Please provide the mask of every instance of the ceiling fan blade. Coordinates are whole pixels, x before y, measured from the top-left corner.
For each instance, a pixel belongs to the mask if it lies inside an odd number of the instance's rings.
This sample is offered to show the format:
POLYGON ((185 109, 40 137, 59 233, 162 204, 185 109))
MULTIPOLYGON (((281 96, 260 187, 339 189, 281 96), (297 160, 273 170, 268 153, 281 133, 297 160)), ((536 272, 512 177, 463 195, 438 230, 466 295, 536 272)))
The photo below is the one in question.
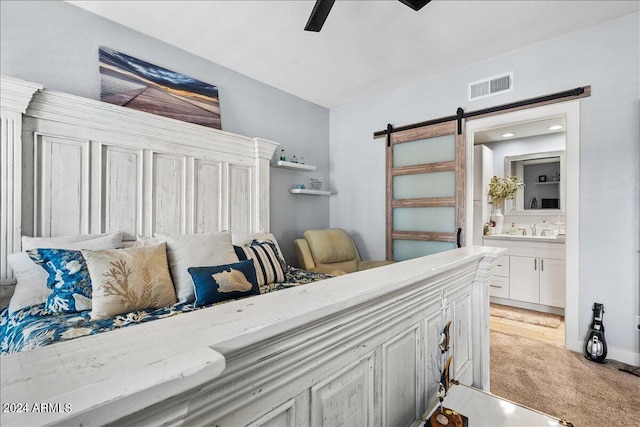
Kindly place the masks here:
POLYGON ((332 7, 336 0, 316 0, 316 4, 315 4, 308 21, 304 29, 307 31, 319 32, 322 28, 332 7))
POLYGON ((398 0, 400 1, 404 4, 410 7, 414 10, 417 11, 419 10, 430 2, 432 0, 398 0))

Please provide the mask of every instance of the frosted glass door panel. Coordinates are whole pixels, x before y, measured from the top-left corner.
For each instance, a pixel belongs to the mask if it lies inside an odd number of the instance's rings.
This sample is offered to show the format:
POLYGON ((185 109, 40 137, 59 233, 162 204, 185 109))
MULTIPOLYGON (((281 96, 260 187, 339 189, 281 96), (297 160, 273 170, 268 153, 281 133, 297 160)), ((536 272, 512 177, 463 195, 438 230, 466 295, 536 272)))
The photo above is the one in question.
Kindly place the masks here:
POLYGON ((425 241, 403 240, 393 240, 394 261, 401 261, 437 253, 456 248, 456 244, 451 242, 425 241))
POLYGON ((393 146, 393 167, 411 166, 415 165, 449 161, 455 160, 455 135, 445 135, 436 137, 408 142, 404 142, 393 146))
POLYGON ((393 230, 398 231, 436 232, 452 233, 456 231, 455 211, 455 207, 425 207, 421 208, 396 208, 393 212, 393 230))
POLYGON ((460 230, 464 229, 464 135, 457 133, 458 123, 453 120, 402 130, 392 135, 387 150, 387 228, 386 243, 387 259, 402 260, 423 256, 453 249, 459 244, 463 245, 463 238, 460 230))
POLYGON ((446 171, 444 172, 438 172, 421 174, 401 175, 393 177, 393 199, 433 198, 442 197, 455 197, 455 171, 446 171))

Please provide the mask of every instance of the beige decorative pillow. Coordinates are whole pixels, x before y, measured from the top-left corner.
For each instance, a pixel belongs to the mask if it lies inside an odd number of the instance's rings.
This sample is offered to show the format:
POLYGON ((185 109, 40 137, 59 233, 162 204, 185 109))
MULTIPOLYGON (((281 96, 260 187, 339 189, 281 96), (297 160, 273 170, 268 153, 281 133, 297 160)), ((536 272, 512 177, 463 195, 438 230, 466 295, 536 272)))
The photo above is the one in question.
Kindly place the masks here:
POLYGON ((194 284, 187 268, 194 267, 220 265, 233 263, 238 261, 232 243, 231 234, 227 232, 210 232, 199 234, 171 235, 155 234, 155 238, 167 244, 167 254, 170 271, 175 286, 177 297, 180 302, 195 302, 194 284))
POLYGON ((92 303, 91 320, 97 320, 112 317, 118 314, 150 308, 154 309, 171 305, 176 302, 176 296, 169 272, 166 253, 166 244, 162 243, 156 246, 96 251, 82 250, 90 274, 92 285, 92 303))

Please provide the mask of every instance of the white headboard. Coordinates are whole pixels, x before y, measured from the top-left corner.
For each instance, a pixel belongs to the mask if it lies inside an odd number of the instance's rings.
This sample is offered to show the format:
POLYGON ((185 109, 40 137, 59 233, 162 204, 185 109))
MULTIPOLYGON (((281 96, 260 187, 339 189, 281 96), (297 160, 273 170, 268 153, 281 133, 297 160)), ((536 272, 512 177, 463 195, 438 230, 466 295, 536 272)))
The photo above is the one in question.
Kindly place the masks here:
POLYGON ((2 238, 0 264, 2 283, 11 282, 12 274, 6 263, 6 255, 20 250, 20 235, 48 236, 123 231, 126 240, 133 240, 137 236, 150 237, 156 233, 179 234, 226 230, 245 233, 269 231, 269 164, 278 143, 257 138, 251 138, 63 93, 41 90, 43 86, 1 76, 2 150, 0 161, 2 168, 2 216, 13 219, 1 222, 2 238))

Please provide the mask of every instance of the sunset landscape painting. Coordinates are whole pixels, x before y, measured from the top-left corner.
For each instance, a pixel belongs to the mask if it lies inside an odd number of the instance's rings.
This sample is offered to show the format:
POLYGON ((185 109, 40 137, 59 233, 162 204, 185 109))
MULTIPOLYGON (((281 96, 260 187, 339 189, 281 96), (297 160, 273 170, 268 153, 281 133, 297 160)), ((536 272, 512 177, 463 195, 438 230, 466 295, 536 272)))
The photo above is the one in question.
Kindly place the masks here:
POLYGON ((101 80, 100 100, 108 103, 115 104, 196 124, 221 129, 221 121, 218 90, 215 86, 146 62, 104 47, 99 47, 99 65, 101 80))

